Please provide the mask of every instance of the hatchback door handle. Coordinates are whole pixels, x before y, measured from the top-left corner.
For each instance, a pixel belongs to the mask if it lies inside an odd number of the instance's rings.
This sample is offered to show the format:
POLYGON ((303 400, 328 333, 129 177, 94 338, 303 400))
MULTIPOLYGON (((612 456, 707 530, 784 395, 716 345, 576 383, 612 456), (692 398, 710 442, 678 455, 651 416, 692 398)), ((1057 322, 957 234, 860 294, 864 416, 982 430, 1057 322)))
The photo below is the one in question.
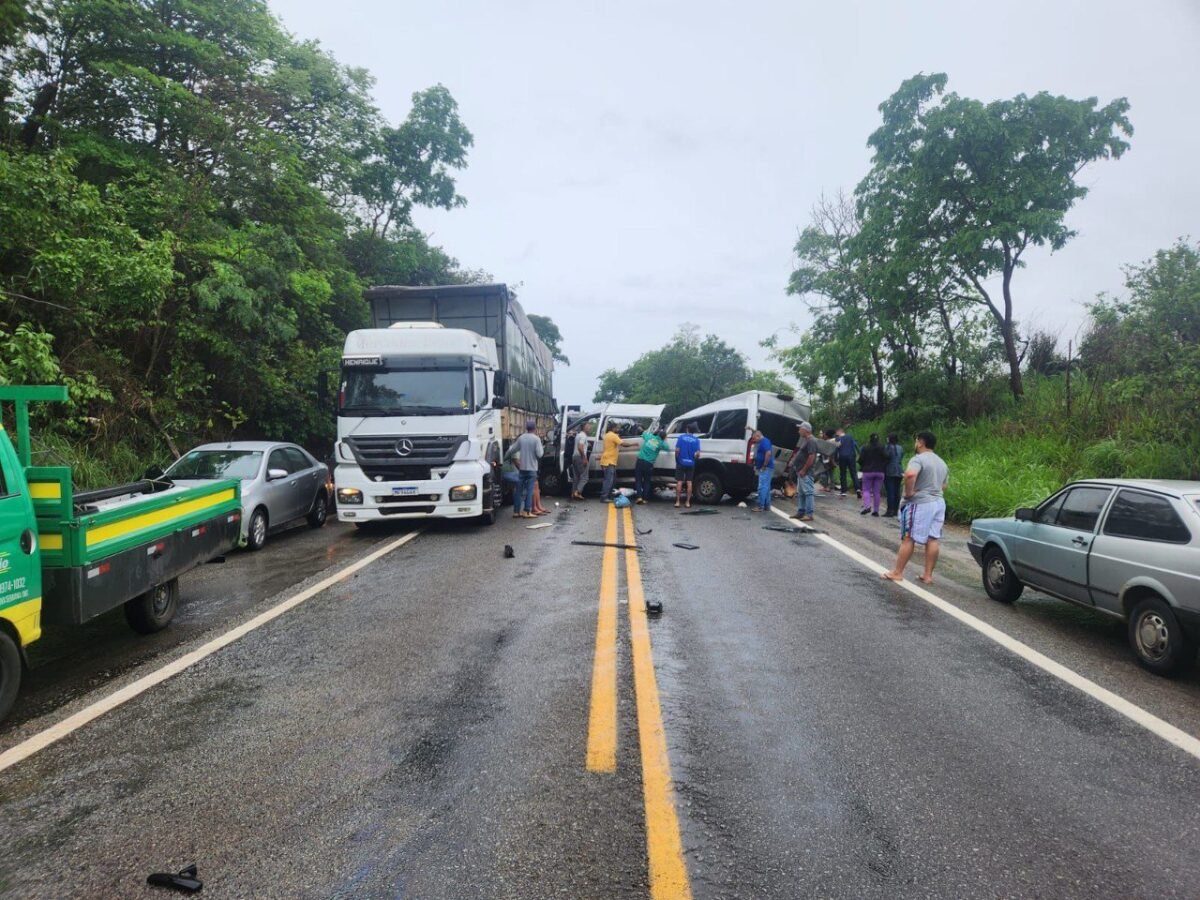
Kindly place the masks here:
POLYGON ((1085 538, 1079 537, 1075 537, 1072 539, 1072 543, 1078 546, 1086 546, 1088 542, 1085 538))

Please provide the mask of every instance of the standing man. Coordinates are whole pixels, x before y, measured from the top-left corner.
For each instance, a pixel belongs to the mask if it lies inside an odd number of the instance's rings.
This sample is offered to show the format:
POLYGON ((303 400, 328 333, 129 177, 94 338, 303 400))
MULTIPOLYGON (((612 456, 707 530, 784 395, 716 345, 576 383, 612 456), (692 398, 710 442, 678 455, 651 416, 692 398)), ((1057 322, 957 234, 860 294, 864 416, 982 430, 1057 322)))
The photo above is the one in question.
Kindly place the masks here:
POLYGON ((861 497, 861 491, 857 472, 856 461, 859 448, 855 439, 842 428, 837 428, 834 440, 837 446, 836 457, 839 470, 840 496, 846 497, 846 481, 848 472, 856 496, 861 497))
POLYGON ((583 491, 587 484, 589 459, 588 444, 592 423, 588 420, 580 429, 575 438, 574 450, 572 458, 573 474, 573 486, 572 499, 584 500, 583 491))
POLYGON ((904 570, 918 544, 924 546, 924 571, 919 580, 926 585, 933 583, 933 572, 938 557, 940 536, 945 515, 944 489, 948 481, 948 468, 943 460, 933 452, 936 445, 936 436, 928 431, 921 431, 915 437, 915 454, 910 460, 904 475, 904 492, 899 514, 901 541, 894 569, 881 575, 886 580, 898 581, 903 579, 904 570))
POLYGON ((676 495, 675 508, 679 508, 683 487, 686 483, 686 507, 691 508, 694 474, 697 460, 700 456, 700 442, 696 435, 698 428, 697 422, 692 422, 687 425, 687 430, 677 438, 675 450, 676 462, 676 495))
POLYGON ((755 430, 751 439, 755 444, 754 457, 754 467, 758 477, 758 490, 756 511, 766 511, 770 509, 771 503, 771 484, 774 473, 774 449, 771 441, 759 430, 755 430))
POLYGON ((516 439, 506 452, 505 461, 516 456, 519 479, 514 496, 514 518, 533 518, 534 487, 544 449, 541 441, 535 433, 536 421, 530 418, 526 423, 526 432, 516 439))
POLYGON ((812 436, 812 425, 805 421, 798 424, 800 442, 793 456, 797 482, 797 512, 791 517, 801 521, 813 522, 814 504, 814 489, 813 468, 817 458, 817 448, 812 436))
POLYGON ((601 495, 603 502, 611 502, 622 441, 618 432, 618 424, 610 423, 607 428, 603 440, 603 448, 599 462, 603 472, 603 482, 601 495))
POLYGON ((637 494, 636 504, 644 504, 651 498, 653 489, 652 485, 654 465, 658 455, 668 448, 665 439, 665 430, 661 429, 656 433, 647 429, 642 435, 642 444, 639 450, 635 466, 635 483, 637 494))
POLYGON ((887 507, 883 517, 897 517, 900 503, 901 485, 903 478, 903 470, 902 465, 903 451, 894 432, 887 435, 887 443, 885 447, 885 454, 887 458, 887 466, 885 472, 885 489, 887 500, 887 507))

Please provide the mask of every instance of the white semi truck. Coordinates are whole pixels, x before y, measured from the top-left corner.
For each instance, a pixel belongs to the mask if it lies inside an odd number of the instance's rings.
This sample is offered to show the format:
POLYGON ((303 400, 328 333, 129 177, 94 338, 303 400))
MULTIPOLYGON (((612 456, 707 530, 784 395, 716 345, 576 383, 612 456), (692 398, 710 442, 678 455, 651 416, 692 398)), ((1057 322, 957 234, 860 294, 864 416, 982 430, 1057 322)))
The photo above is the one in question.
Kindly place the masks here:
POLYGON ((524 429, 525 420, 534 418, 543 437, 553 426, 554 401, 550 391, 552 359, 515 300, 510 298, 503 284, 417 288, 374 288, 367 292, 376 327, 351 332, 345 341, 339 397, 335 479, 338 519, 357 524, 396 519, 449 518, 494 522, 502 501, 501 461, 506 444, 524 429))

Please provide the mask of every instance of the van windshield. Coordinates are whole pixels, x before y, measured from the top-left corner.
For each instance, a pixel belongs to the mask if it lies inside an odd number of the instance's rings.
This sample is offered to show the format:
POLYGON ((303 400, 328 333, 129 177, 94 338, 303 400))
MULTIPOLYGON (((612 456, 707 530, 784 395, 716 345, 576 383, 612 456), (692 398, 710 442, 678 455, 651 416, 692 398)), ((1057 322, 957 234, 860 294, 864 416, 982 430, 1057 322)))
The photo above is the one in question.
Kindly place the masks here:
POLYGON ((412 368, 377 370, 346 370, 341 388, 339 414, 361 416, 418 415, 467 415, 472 408, 470 369, 463 368, 412 368))

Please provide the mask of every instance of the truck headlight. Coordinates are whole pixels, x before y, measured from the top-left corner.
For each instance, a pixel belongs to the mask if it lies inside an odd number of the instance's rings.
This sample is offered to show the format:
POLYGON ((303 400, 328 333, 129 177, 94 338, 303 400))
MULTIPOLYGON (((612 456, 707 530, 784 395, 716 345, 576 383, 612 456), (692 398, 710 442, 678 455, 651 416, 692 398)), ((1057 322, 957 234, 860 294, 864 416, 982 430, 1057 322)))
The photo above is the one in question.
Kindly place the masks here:
POLYGON ((337 491, 337 502, 340 504, 357 504, 361 505, 363 502, 363 495, 361 490, 354 488, 339 488, 337 491))
POLYGON ((449 493, 449 497, 450 501, 455 502, 473 500, 477 497, 477 487, 473 484, 467 485, 460 485, 452 487, 449 493))

